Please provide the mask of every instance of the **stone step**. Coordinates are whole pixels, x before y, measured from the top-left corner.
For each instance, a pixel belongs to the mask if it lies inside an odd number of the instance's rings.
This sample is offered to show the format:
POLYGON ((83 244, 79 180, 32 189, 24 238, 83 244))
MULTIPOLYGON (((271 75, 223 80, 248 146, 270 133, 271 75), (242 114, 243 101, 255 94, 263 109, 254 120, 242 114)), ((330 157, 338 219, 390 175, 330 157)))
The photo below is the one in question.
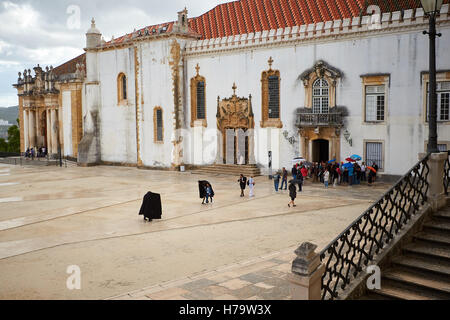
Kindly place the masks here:
POLYGON ((426 232, 421 232, 414 236, 414 238, 420 241, 428 242, 436 244, 443 246, 450 246, 450 237, 442 235, 438 235, 426 232))
MULTIPOLYGON (((406 289, 411 288, 411 291, 429 291, 431 295, 437 295, 440 297, 450 299, 450 282, 428 276, 423 275, 411 272, 404 271, 397 269, 392 269, 383 273, 383 279, 389 279, 394 285, 397 281, 400 285, 406 285, 406 289)), ((383 280, 381 285, 383 288, 383 280)))
POLYGON ((450 277, 450 267, 440 264, 436 262, 428 261, 421 259, 404 256, 400 256, 392 259, 392 264, 407 268, 409 270, 418 270, 418 271, 445 277, 450 277))
POLYGON ((434 300, 437 298, 426 295, 426 294, 421 293, 421 294, 414 292, 408 291, 407 289, 395 287, 389 284, 382 285, 382 286, 380 290, 373 290, 372 293, 375 293, 392 299, 405 300, 434 300))
POLYGON ((434 217, 440 219, 445 220, 449 220, 450 222, 450 209, 445 209, 447 210, 441 210, 436 213, 433 214, 434 217))
POLYGON ((434 221, 430 221, 424 224, 424 229, 427 230, 431 230, 436 231, 440 233, 447 234, 450 236, 450 222, 438 221, 432 220, 434 221))
POLYGON ((412 253, 418 255, 435 258, 436 259, 450 261, 450 248, 446 248, 433 246, 429 244, 413 243, 406 245, 403 250, 404 252, 408 253, 412 253))

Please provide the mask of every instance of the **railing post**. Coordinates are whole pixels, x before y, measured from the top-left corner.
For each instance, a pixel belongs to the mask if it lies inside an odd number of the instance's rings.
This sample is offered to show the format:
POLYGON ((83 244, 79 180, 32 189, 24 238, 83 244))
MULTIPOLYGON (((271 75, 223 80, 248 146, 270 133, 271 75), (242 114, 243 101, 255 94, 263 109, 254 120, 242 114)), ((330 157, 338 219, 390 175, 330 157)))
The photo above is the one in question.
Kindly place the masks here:
POLYGON ((318 247, 312 243, 304 242, 295 252, 297 256, 292 264, 292 273, 288 275, 288 279, 291 283, 291 295, 293 300, 321 300, 321 290, 322 276, 324 275, 325 267, 320 260, 320 255, 314 251, 318 247))
POLYGON ((434 212, 446 206, 446 198, 444 188, 444 168, 445 162, 448 156, 448 153, 441 152, 441 153, 431 153, 428 163, 430 170, 428 176, 429 189, 428 196, 428 200, 434 212))

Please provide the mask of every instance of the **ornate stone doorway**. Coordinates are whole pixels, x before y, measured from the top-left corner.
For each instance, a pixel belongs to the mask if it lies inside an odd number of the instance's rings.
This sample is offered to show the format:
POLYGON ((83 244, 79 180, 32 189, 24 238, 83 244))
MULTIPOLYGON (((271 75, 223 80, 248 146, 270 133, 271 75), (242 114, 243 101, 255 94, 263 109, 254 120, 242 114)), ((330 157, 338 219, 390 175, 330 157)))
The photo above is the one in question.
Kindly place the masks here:
POLYGON ((312 161, 320 163, 321 162, 327 162, 330 160, 329 153, 329 141, 324 139, 319 139, 312 141, 312 161))
POLYGON ((233 84, 233 94, 231 98, 226 98, 222 100, 218 96, 217 115, 217 126, 220 133, 220 139, 218 139, 218 150, 216 164, 241 165, 255 164, 254 155, 254 115, 252 110, 251 95, 247 98, 239 98, 236 94, 237 85, 233 84))

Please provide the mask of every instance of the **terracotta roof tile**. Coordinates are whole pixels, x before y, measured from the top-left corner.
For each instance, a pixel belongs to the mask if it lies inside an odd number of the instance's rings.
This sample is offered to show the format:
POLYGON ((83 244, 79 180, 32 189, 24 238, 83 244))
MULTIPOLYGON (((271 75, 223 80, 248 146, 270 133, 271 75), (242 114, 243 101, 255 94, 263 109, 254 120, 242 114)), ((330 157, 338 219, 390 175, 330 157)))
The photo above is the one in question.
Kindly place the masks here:
POLYGON ((78 64, 82 64, 86 65, 86 54, 83 54, 73 59, 68 61, 61 65, 53 69, 53 74, 57 76, 60 76, 68 74, 72 74, 76 72, 76 65, 78 64))
MULTIPOLYGON (((282 28, 354 17, 367 14, 367 6, 372 5, 378 5, 382 13, 398 11, 405 9, 414 9, 420 7, 420 0, 239 0, 218 5, 213 9, 197 17, 189 19, 189 25, 192 33, 199 34, 204 39, 229 36, 266 30, 282 28)), ((168 25, 168 33, 172 30, 174 22, 148 27, 150 29, 168 25)), ((131 38, 130 34, 113 41, 119 43, 131 38)), ((450 0, 444 0, 448 4, 450 0)))

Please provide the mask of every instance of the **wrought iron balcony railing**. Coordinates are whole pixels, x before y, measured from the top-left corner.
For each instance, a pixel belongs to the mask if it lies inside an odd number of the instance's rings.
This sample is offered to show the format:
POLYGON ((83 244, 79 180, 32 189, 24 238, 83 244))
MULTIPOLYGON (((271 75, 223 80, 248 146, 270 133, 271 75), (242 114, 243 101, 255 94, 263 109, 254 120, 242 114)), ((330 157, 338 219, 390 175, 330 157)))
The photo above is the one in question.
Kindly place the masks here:
POLYGON ((339 112, 337 113, 309 113, 297 112, 297 118, 296 125, 299 127, 318 127, 322 126, 341 127, 343 126, 343 114, 339 112))
MULTIPOLYGON (((429 174, 428 155, 419 162, 386 193, 322 251, 320 255, 321 262, 325 265, 325 272, 322 278, 322 299, 326 300, 338 298, 340 292, 348 286, 351 280, 355 279, 385 246, 392 241, 394 237, 427 200, 429 185, 427 178, 429 174)), ((448 178, 449 163, 447 162, 446 173, 448 178)))

